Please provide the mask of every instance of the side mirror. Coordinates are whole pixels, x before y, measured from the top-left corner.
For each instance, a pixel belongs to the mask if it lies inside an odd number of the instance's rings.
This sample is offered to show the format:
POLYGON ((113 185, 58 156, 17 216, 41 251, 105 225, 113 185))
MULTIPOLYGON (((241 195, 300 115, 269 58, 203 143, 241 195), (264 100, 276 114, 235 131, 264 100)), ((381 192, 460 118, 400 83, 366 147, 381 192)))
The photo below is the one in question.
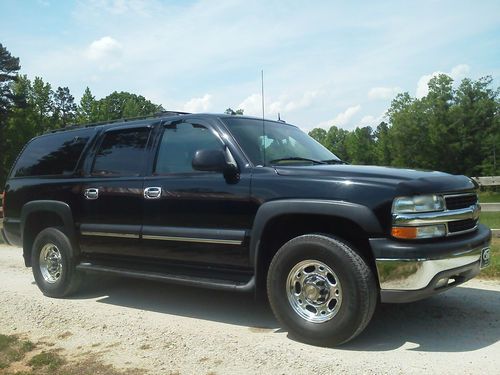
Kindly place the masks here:
POLYGON ((194 170, 204 171, 221 172, 228 183, 237 183, 240 176, 238 167, 230 152, 225 152, 222 150, 210 149, 197 150, 192 161, 192 166, 194 170))
POLYGON ((227 169, 228 165, 223 150, 208 149, 197 150, 192 161, 192 166, 194 170, 204 171, 223 172, 227 169))

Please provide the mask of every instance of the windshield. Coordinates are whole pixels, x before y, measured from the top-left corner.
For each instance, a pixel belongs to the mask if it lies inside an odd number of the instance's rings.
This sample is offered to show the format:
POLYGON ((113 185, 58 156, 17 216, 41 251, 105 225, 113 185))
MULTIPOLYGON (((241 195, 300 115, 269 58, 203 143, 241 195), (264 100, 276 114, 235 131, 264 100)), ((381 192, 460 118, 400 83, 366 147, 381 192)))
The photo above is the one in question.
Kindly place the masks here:
POLYGON ((232 117, 223 119, 238 142, 254 165, 268 165, 281 163, 294 164, 308 164, 322 162, 340 162, 340 159, 319 143, 295 126, 278 122, 264 121, 264 127, 262 120, 245 118, 232 117))

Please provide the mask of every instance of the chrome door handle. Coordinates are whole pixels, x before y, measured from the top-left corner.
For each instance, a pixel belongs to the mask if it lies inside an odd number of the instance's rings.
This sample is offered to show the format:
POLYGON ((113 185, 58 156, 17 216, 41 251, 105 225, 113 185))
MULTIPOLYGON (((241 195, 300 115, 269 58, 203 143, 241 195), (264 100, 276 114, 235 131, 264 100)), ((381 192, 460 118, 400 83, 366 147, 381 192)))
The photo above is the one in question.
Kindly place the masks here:
POLYGON ((147 199, 157 199, 161 198, 162 188, 160 187, 149 187, 144 189, 144 198, 147 199))
POLYGON ((99 194, 99 190, 96 188, 89 188, 84 191, 84 195, 86 199, 90 200, 94 200, 98 199, 99 194))

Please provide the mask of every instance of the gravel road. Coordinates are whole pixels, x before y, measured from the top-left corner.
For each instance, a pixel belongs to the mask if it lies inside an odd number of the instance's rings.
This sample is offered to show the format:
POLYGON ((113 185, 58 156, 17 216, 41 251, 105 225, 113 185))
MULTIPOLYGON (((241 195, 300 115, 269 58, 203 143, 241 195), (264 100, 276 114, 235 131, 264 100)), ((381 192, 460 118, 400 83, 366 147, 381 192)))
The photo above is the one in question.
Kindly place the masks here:
POLYGON ((31 270, 23 267, 21 249, 0 245, 0 333, 25 335, 34 341, 52 342, 69 353, 95 352, 106 362, 122 368, 143 368, 152 374, 282 374, 383 373, 500 374, 500 282, 474 280, 461 287, 427 300, 405 305, 382 305, 363 334, 349 344, 336 349, 313 347, 293 341, 278 326, 267 306, 255 303, 250 296, 210 291, 114 277, 91 277, 82 292, 70 299, 61 300, 44 297, 34 283, 31 270))

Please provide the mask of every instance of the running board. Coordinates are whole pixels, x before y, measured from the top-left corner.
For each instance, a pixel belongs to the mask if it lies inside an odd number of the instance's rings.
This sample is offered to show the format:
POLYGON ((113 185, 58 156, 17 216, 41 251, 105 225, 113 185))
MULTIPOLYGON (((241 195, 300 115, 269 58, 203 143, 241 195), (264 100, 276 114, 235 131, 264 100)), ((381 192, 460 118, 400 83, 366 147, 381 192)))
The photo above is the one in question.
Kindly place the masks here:
POLYGON ((212 279, 200 277, 192 277, 184 275, 179 275, 147 271, 139 271, 130 269, 94 264, 85 262, 77 265, 76 268, 83 271, 91 272, 112 274, 121 276, 158 281, 189 286, 200 287, 211 289, 244 292, 250 292, 255 290, 255 276, 253 276, 246 282, 227 280, 212 279))

